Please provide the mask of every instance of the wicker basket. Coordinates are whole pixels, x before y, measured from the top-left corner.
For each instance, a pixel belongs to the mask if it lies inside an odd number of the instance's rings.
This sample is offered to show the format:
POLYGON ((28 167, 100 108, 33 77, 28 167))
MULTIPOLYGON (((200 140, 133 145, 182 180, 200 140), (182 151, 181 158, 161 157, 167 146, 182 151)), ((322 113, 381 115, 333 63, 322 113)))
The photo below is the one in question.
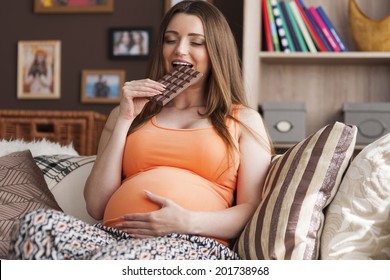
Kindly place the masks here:
POLYGON ((99 140, 107 118, 105 115, 90 111, 46 111, 24 110, 0 110, 0 138, 9 140, 14 139, 22 139, 26 141, 31 141, 45 138, 51 141, 66 145, 72 143, 74 147, 80 155, 92 155, 96 154, 99 140))

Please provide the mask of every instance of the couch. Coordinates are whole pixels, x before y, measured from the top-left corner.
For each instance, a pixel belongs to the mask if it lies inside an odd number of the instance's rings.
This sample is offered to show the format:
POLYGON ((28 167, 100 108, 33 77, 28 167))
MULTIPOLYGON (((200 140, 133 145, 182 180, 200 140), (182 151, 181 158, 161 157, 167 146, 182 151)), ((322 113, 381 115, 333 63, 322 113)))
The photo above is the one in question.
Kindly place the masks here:
MULTIPOLYGON (((273 157, 262 195, 262 202, 233 246, 242 259, 390 259, 390 135, 386 135, 367 146, 355 156, 354 153, 357 129, 355 126, 336 122, 319 130, 282 154, 273 157)), ((9 242, 9 235, 12 227, 25 212, 40 208, 53 208, 67 213, 92 224, 98 222, 88 215, 83 197, 83 187, 96 157, 79 155, 71 146, 61 146, 56 143, 47 142, 24 142, 20 140, 0 140, 0 258, 6 259, 9 242)))

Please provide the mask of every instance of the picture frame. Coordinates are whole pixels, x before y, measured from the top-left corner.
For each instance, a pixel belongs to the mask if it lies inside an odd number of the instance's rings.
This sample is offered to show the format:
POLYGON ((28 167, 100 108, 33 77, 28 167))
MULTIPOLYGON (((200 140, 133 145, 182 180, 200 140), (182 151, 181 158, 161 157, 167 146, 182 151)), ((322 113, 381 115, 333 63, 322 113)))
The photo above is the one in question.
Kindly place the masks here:
POLYGON ((149 27, 114 27, 109 29, 109 57, 112 59, 146 59, 150 56, 152 36, 152 29, 149 27))
POLYGON ((18 41, 18 64, 17 87, 17 99, 60 99, 60 83, 61 55, 61 42, 58 40, 48 40, 46 41, 18 41))
POLYGON ((34 12, 37 13, 112 13, 114 9, 114 0, 34 0, 34 12))
MULTIPOLYGON (((165 13, 172 7, 176 4, 184 0, 165 0, 165 13)), ((214 2, 211 0, 210 0, 204 0, 202 1, 206 1, 210 3, 214 2)))
POLYGON ((115 103, 119 103, 121 98, 121 94, 122 89, 125 79, 125 70, 82 70, 81 95, 81 103, 105 103, 110 104, 115 103))

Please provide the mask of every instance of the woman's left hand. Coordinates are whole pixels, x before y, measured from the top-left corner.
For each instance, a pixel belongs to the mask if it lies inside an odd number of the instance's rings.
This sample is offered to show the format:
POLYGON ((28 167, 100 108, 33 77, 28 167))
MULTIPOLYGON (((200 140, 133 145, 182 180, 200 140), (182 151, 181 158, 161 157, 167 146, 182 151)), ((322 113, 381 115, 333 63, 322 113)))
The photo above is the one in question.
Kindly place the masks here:
POLYGON ((129 214, 122 216, 123 222, 117 225, 116 227, 127 233, 131 236, 137 238, 145 238, 159 236, 163 236, 172 233, 184 233, 186 226, 189 212, 171 200, 160 196, 155 195, 148 191, 145 191, 147 197, 150 200, 161 206, 161 209, 147 213, 129 214))

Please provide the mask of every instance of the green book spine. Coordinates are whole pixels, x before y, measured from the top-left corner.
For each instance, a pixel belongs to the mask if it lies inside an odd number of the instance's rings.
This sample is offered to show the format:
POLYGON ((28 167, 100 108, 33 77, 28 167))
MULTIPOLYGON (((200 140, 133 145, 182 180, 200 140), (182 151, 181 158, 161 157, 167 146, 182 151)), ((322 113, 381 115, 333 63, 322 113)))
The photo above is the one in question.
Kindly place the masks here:
POLYGON ((279 38, 276 29, 274 18, 271 5, 270 2, 270 0, 266 0, 268 15, 271 28, 273 45, 274 45, 274 50, 277 52, 281 51, 280 43, 279 42, 279 38))
POLYGON ((287 24, 283 14, 282 11, 280 4, 278 1, 274 1, 276 2, 277 9, 278 7, 280 17, 282 21, 282 25, 285 31, 287 40, 288 40, 289 45, 291 52, 292 52, 296 51, 294 46, 292 38, 289 32, 287 24))
POLYGON ((290 4, 288 1, 285 1, 286 10, 287 10, 289 17, 297 38, 300 46, 302 50, 302 52, 308 52, 308 49, 301 32, 299 27, 297 23, 294 15, 291 9, 290 4))

